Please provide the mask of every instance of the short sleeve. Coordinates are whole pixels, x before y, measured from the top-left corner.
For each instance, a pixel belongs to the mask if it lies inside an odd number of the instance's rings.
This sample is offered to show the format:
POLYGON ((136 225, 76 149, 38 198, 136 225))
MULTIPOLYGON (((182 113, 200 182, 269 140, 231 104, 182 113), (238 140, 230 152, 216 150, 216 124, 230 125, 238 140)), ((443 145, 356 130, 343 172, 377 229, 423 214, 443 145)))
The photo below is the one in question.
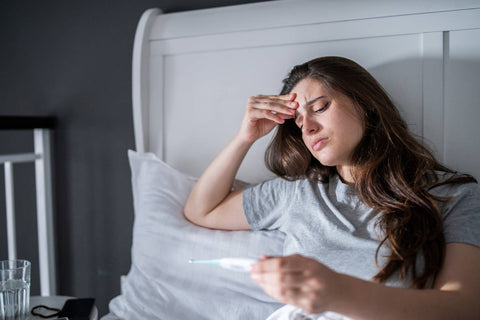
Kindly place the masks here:
POLYGON ((282 224, 283 213, 288 211, 289 204, 287 199, 289 199, 290 190, 294 187, 294 183, 280 178, 276 178, 244 189, 242 195, 242 200, 244 212, 248 223, 252 230, 259 230, 264 229, 266 230, 279 229, 282 224))
POLYGON ((457 242, 471 244, 480 247, 480 189, 477 183, 471 183, 455 186, 443 186, 435 189, 444 189, 442 193, 433 192, 437 195, 451 197, 450 201, 442 204, 441 207, 444 220, 444 232, 446 243, 452 243, 457 242))

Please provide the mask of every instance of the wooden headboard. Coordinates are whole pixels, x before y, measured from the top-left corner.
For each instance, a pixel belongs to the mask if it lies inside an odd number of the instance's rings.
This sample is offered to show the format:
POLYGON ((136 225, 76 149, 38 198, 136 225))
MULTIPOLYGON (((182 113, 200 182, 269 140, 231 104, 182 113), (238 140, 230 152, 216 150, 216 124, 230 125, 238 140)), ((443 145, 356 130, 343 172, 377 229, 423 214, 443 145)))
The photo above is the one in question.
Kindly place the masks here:
MULTIPOLYGON (((281 88, 281 81, 293 66, 319 56, 336 55, 353 59, 369 70, 387 90, 405 117, 412 131, 422 137, 434 150, 441 161, 454 168, 471 173, 480 179, 480 170, 477 165, 480 159, 480 127, 477 123, 480 119, 480 1, 452 1, 448 0, 426 1, 409 0, 405 1, 329 1, 285 0, 168 14, 164 14, 158 9, 147 10, 140 20, 135 38, 133 58, 133 103, 136 150, 153 152, 178 169, 198 177, 210 162, 235 134, 239 127, 248 97, 259 94, 278 94, 281 88)), ((241 167, 238 177, 249 182, 258 182, 271 176, 264 167, 263 154, 270 137, 265 137, 254 145, 241 167)))

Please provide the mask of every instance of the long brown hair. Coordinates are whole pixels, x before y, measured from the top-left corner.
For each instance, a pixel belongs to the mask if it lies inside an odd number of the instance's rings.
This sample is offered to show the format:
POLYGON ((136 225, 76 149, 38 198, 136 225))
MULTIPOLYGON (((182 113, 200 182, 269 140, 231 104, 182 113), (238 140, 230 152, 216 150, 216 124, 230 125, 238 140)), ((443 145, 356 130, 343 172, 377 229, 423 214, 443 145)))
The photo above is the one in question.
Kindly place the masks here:
MULTIPOLYGON (((364 120, 365 132, 351 159, 354 169, 354 185, 361 200, 367 205, 382 213, 377 223, 383 232, 384 237, 378 246, 375 258, 378 266, 379 249, 384 245, 390 246, 391 252, 385 265, 379 267, 380 271, 374 276, 375 280, 383 283, 397 271, 403 280, 410 272, 415 288, 424 288, 430 278, 435 277, 442 266, 445 254, 445 240, 443 232, 443 220, 437 202, 449 199, 433 196, 428 190, 441 184, 477 182, 471 175, 460 175, 436 161, 432 153, 409 132, 406 124, 386 92, 370 73, 353 61, 340 57, 321 57, 294 67, 285 80, 281 94, 290 93, 297 83, 306 78, 317 79, 327 88, 343 94, 350 98, 358 109, 364 120), (424 256, 424 267, 422 271, 416 269, 419 252, 424 256), (447 173, 451 176, 446 180, 439 177, 438 171, 447 173)), ((302 132, 290 118, 279 126, 273 139, 266 151, 265 160, 267 167, 278 176, 290 180, 306 178, 312 181, 327 183, 332 175, 337 174, 335 167, 324 166, 309 152, 302 139, 302 132)))

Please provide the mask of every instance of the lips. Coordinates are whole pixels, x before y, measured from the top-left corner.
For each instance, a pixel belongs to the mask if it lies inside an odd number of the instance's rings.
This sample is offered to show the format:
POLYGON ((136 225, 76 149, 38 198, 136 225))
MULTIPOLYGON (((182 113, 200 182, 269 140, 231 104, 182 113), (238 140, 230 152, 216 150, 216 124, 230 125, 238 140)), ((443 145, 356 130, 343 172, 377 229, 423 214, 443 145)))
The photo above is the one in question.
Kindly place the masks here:
POLYGON ((325 137, 323 138, 318 138, 312 141, 311 145, 311 149, 314 151, 317 151, 321 149, 327 141, 329 139, 325 137))

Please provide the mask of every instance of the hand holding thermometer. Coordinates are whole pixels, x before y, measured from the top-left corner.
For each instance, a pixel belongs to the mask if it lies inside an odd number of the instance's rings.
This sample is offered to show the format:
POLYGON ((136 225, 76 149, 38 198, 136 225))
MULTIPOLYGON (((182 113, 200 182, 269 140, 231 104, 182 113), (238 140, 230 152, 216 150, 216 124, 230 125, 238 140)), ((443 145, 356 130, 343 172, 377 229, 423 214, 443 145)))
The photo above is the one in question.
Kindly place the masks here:
POLYGON ((195 264, 204 264, 215 265, 225 269, 242 272, 250 272, 253 264, 258 261, 254 259, 244 258, 219 258, 221 259, 205 260, 200 260, 190 259, 188 263, 195 264))

